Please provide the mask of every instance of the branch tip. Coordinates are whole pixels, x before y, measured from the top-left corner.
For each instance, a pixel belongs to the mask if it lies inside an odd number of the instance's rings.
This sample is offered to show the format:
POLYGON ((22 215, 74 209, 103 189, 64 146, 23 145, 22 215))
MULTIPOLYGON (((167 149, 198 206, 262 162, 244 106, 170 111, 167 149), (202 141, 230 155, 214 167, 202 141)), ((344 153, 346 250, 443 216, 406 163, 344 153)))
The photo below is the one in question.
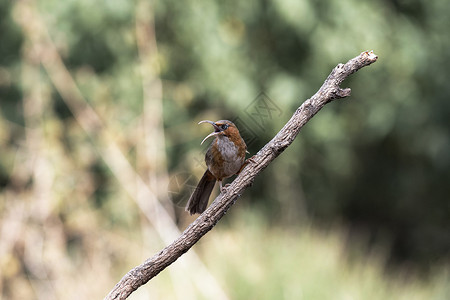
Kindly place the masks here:
POLYGON ((371 50, 369 51, 365 51, 360 54, 363 55, 367 57, 371 62, 371 63, 375 62, 378 58, 378 56, 373 52, 375 51, 371 50))
POLYGON ((347 97, 351 95, 351 89, 349 88, 343 88, 345 89, 339 88, 336 93, 336 96, 339 98, 343 98, 347 97))

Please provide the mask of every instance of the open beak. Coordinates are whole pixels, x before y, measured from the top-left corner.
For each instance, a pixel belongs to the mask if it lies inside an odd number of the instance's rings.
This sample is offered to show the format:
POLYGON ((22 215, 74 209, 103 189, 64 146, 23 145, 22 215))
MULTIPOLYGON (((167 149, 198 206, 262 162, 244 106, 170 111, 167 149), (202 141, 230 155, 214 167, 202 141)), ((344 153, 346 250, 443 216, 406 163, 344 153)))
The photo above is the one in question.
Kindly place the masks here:
POLYGON ((208 123, 212 125, 213 126, 215 131, 211 133, 207 136, 205 137, 201 143, 202 144, 209 138, 213 136, 215 136, 219 134, 221 130, 219 126, 217 126, 214 122, 207 120, 202 120, 204 121, 200 121, 198 124, 204 123, 208 123))

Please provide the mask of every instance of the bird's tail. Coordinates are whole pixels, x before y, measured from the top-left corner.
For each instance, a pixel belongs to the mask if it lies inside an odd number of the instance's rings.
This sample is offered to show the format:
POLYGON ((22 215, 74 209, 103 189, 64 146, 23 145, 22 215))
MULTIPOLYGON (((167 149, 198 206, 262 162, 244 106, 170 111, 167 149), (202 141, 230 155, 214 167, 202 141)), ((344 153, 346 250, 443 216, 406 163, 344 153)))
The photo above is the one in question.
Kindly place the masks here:
POLYGON ((200 214, 205 211, 209 200, 210 195, 215 185, 216 179, 209 170, 206 170, 192 195, 187 203, 185 210, 189 212, 191 215, 198 213, 200 214))

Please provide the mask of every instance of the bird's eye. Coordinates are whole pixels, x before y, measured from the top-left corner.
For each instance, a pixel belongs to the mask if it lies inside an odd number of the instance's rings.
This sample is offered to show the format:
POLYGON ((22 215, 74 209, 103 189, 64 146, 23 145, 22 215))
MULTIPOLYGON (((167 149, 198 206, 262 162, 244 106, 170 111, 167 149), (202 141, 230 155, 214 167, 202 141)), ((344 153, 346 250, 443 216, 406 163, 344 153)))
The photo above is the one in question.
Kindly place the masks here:
POLYGON ((224 124, 220 126, 222 127, 221 128, 224 130, 225 130, 230 126, 228 124, 224 124))

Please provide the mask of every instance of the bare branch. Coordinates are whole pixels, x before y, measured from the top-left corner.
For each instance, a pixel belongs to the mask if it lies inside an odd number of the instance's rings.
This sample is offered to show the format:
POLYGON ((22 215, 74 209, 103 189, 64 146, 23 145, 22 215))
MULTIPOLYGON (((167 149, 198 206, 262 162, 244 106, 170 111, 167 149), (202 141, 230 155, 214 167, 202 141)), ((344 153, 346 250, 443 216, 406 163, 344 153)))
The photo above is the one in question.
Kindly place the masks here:
POLYGON ((303 103, 295 112, 291 118, 272 140, 263 147, 256 155, 252 157, 251 161, 225 191, 218 196, 205 212, 198 217, 174 242, 138 266, 129 271, 115 286, 105 299, 126 299, 131 293, 154 277, 186 252, 203 236, 216 225, 247 187, 251 186, 256 176, 260 173, 280 154, 291 144, 303 126, 326 104, 333 100, 349 96, 351 92, 350 88, 341 89, 340 85, 347 77, 360 69, 377 61, 378 57, 371 51, 367 51, 343 64, 339 64, 334 68, 317 93, 303 103))

